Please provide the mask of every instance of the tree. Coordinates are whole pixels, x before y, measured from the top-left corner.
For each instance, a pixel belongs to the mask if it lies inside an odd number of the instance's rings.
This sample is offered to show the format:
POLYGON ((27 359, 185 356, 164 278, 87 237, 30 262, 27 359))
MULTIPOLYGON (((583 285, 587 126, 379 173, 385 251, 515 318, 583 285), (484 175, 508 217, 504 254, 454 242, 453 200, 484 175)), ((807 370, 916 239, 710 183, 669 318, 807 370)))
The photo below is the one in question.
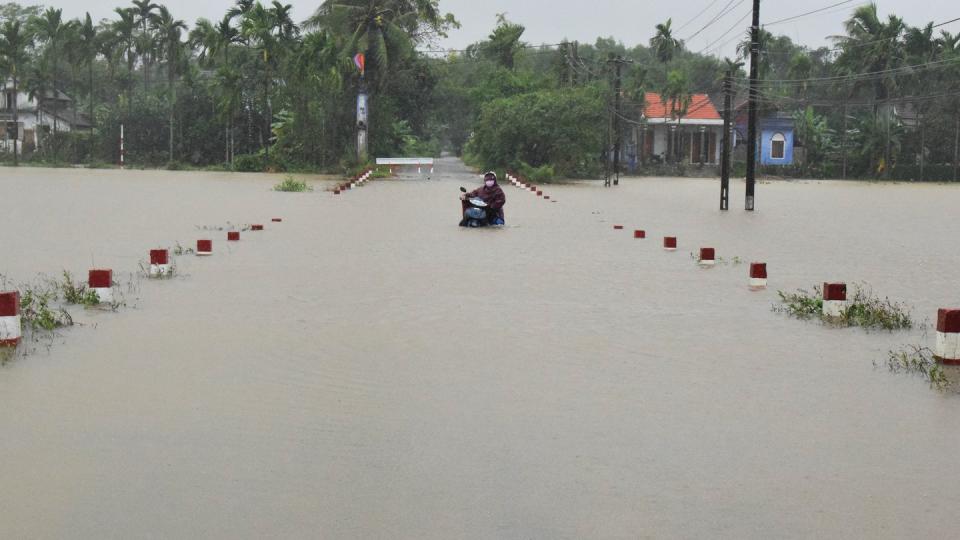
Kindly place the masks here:
POLYGON ((481 47, 481 51, 488 57, 507 69, 513 70, 515 66, 515 57, 524 44, 520 41, 526 27, 507 20, 504 13, 498 13, 497 18, 497 25, 488 38, 487 42, 481 47))
POLYGON ((88 11, 79 31, 80 40, 79 45, 83 60, 88 69, 89 101, 88 105, 92 132, 94 120, 94 105, 95 101, 94 80, 94 65, 100 46, 100 40, 88 11))
MULTIPOLYGON (((29 30, 25 29, 21 20, 15 18, 4 21, 0 29, 0 58, 5 69, 9 73, 12 80, 12 89, 14 98, 13 109, 13 121, 15 125, 19 125, 18 106, 17 99, 19 78, 27 63, 27 49, 32 45, 33 37, 29 30)), ((13 138, 14 158, 15 166, 19 164, 18 149, 18 138, 16 133, 13 138)))
POLYGON ((683 50, 684 44, 682 40, 673 37, 672 30, 672 19, 668 19, 665 23, 657 24, 655 28, 656 32, 655 36, 650 39, 650 47, 654 50, 656 57, 664 66, 664 73, 667 73, 667 67, 677 53, 683 50))
POLYGON ((844 23, 847 36, 834 36, 842 51, 836 62, 836 67, 848 69, 852 73, 877 73, 876 77, 862 78, 856 85, 872 84, 876 102, 885 102, 896 89, 897 85, 896 76, 889 71, 901 65, 904 56, 902 43, 900 38, 906 27, 901 19, 891 14, 886 23, 879 19, 876 4, 872 3, 857 8, 851 18, 844 23))
POLYGON ((154 11, 161 7, 148 0, 132 0, 134 7, 130 8, 135 16, 139 29, 139 33, 136 38, 136 44, 138 52, 143 62, 144 90, 147 93, 149 85, 149 72, 156 54, 155 48, 157 44, 154 36, 151 31, 155 24, 156 18, 154 11))
POLYGON ((676 119, 677 126, 672 137, 668 137, 668 159, 678 161, 682 153, 680 127, 682 119, 688 114, 693 97, 689 89, 689 81, 685 74, 678 70, 672 70, 668 75, 667 82, 660 94, 661 99, 668 108, 672 119, 676 119))
MULTIPOLYGON (((53 107, 53 127, 54 141, 57 140, 59 117, 58 67, 60 56, 60 46, 65 39, 68 30, 62 19, 62 9, 47 8, 41 15, 30 20, 31 30, 36 37, 46 43, 44 53, 49 60, 53 107)), ((54 152, 58 153, 58 145, 55 141, 54 152)))
POLYGON ((111 25, 113 34, 112 40, 116 47, 122 52, 121 56, 125 58, 127 69, 126 99, 128 108, 129 109, 132 100, 134 66, 137 59, 136 30, 137 30, 136 15, 133 8, 115 8, 115 13, 119 16, 119 20, 114 21, 111 25))
POLYGON ((168 91, 169 101, 169 161, 174 161, 174 121, 176 106, 176 90, 175 79, 182 52, 181 31, 186 30, 184 21, 175 19, 165 6, 161 6, 154 22, 163 53, 167 66, 168 91))
POLYGON ((272 122, 272 111, 271 94, 272 68, 279 45, 274 33, 276 22, 272 12, 257 2, 252 9, 245 14, 241 22, 241 33, 247 41, 257 52, 257 56, 262 60, 264 71, 264 102, 267 113, 264 132, 261 142, 269 161, 270 129, 272 122))

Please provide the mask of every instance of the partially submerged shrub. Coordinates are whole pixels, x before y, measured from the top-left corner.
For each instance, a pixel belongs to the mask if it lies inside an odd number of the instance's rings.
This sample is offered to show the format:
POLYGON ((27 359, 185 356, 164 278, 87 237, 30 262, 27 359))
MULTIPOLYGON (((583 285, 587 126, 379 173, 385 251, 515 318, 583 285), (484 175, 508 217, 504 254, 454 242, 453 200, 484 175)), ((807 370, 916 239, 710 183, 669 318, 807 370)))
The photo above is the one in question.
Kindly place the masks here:
POLYGON ((287 176, 282 182, 274 186, 274 191, 289 192, 304 192, 312 190, 305 181, 297 180, 291 176, 287 176))
POLYGON ((79 283, 75 283, 72 276, 68 271, 63 270, 63 282, 56 283, 63 296, 63 300, 69 304, 76 304, 86 306, 94 306, 99 304, 100 300, 96 292, 87 288, 85 284, 79 283))
MULTIPOLYGON (((888 351, 888 357, 885 362, 889 370, 894 373, 908 373, 922 376, 929 382, 931 386, 939 390, 945 390, 951 385, 943 368, 934 357, 933 351, 928 348, 915 345, 909 345, 898 351, 888 351)), ((877 366, 881 362, 875 361, 873 365, 877 366)))
POLYGON ((876 296, 871 289, 855 284, 852 295, 847 298, 846 306, 839 318, 825 318, 822 314, 823 303, 821 286, 813 286, 813 293, 801 289, 793 293, 778 292, 782 304, 774 307, 774 311, 788 314, 801 319, 818 318, 833 325, 844 327, 857 326, 869 329, 878 328, 891 331, 912 328, 913 321, 906 305, 876 296))
POLYGON ((51 332, 59 328, 73 325, 73 319, 67 311, 59 307, 51 307, 51 303, 57 300, 56 290, 50 289, 25 287, 20 293, 20 306, 21 324, 24 328, 35 332, 42 331, 51 332))

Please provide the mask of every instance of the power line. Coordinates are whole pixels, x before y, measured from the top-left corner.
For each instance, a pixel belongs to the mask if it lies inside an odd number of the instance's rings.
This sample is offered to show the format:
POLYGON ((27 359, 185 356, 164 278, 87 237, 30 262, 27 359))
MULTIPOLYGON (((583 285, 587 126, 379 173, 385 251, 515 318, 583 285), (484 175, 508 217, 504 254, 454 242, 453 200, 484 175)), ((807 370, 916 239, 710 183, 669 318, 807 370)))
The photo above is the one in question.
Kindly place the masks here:
POLYGON ((730 0, 719 13, 704 26, 696 32, 685 39, 684 41, 688 41, 692 39, 714 24, 744 3, 745 0, 740 0, 737 4, 730 7, 735 0, 730 0))
POLYGON ((680 26, 675 29, 680 32, 681 30, 696 20, 706 13, 709 9, 715 5, 719 0, 712 0, 706 7, 699 11, 696 15, 680 26))
POLYGON ((709 49, 712 52, 727 45, 732 39, 725 42, 719 46, 713 49, 710 49, 713 45, 728 35, 733 31, 752 14, 752 9, 746 12, 738 21, 718 38, 699 51, 698 54, 702 54, 709 49))
POLYGON ((797 15, 776 20, 768 23, 765 23, 761 26, 771 26, 787 22, 828 10, 839 6, 851 3, 856 0, 845 0, 825 7, 797 15))

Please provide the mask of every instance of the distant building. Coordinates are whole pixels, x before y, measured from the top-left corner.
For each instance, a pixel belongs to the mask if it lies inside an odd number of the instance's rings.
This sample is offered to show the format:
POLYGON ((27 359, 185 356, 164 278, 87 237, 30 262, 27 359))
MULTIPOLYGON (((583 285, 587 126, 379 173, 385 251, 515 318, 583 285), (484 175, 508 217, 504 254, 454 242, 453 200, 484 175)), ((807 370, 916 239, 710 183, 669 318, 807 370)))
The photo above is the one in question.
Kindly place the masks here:
MULTIPOLYGON (((773 112, 758 120, 758 137, 759 141, 758 156, 759 164, 767 166, 779 166, 792 165, 794 161, 794 149, 796 144, 795 131, 795 124, 793 118, 784 112, 773 112)), ((735 125, 737 133, 737 140, 746 140, 748 129, 748 116, 747 103, 743 102, 736 109, 737 116, 735 125)))
MULTIPOLYGON (((18 151, 23 152, 23 146, 29 151, 40 146, 40 133, 52 133, 55 121, 59 132, 66 132, 91 129, 92 124, 89 118, 76 110, 73 99, 62 92, 49 91, 39 102, 32 98, 20 85, 17 92, 18 123, 22 138, 18 151)), ((14 94, 12 80, 8 80, 0 89, 0 151, 13 152, 13 133, 8 133, 7 123, 13 121, 14 94)))
POLYGON ((633 129, 627 150, 628 164, 640 160, 647 162, 678 162, 690 164, 718 164, 720 160, 723 123, 722 117, 707 94, 694 94, 690 104, 686 111, 676 111, 673 102, 664 102, 659 94, 649 91, 645 96, 645 105, 641 112, 642 122, 633 129))

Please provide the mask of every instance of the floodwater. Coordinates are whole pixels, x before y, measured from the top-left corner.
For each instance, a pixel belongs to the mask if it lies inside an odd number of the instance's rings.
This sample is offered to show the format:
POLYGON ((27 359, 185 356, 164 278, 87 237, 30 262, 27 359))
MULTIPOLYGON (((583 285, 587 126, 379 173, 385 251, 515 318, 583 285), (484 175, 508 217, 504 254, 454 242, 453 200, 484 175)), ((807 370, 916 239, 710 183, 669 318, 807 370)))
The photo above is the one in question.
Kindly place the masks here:
POLYGON ((117 312, 76 311, 80 325, 4 365, 0 375, 0 538, 810 538, 955 538, 960 532, 960 397, 931 390, 922 379, 873 367, 893 347, 934 342, 929 323, 938 307, 959 306, 960 186, 781 181, 757 186, 757 213, 742 212, 743 183, 733 182, 731 212, 719 213, 717 180, 633 178, 610 190, 596 183, 547 187, 554 204, 507 185, 507 229, 459 229, 458 185, 479 183, 457 161, 443 160, 434 174, 377 182, 337 197, 322 189, 331 182, 314 178, 314 193, 272 193, 277 177, 169 172, 0 170, 0 271, 14 284, 66 269, 83 276, 91 266, 114 267, 129 306, 117 312), (924 327, 899 333, 831 329, 771 312, 777 293, 828 281, 868 282, 878 293, 909 302, 924 327), (201 236, 215 239, 213 258, 177 257, 179 278, 155 282, 130 277, 153 246, 193 245, 201 236), (767 261, 771 290, 748 292, 746 263, 700 270, 688 254, 703 246, 716 247, 719 258, 767 261), (268 229, 227 246, 224 232, 198 229, 264 221, 268 229), (679 236, 678 252, 660 250, 663 235, 679 236), (646 229, 648 240, 633 240, 632 228, 646 229))

